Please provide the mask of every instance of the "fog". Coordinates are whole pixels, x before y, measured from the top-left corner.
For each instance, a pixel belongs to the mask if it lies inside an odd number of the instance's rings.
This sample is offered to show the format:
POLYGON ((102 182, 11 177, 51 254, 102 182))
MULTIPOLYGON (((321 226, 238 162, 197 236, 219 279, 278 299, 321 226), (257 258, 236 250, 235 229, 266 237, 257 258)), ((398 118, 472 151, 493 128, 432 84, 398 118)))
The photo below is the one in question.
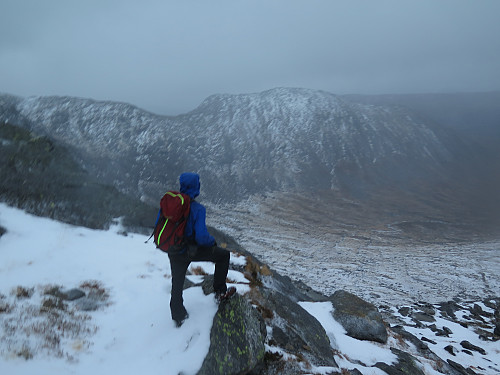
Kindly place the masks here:
POLYGON ((0 15, 0 92, 23 96, 40 95, 65 95, 126 102, 158 114, 175 115, 192 110, 211 94, 256 92, 278 87, 300 87, 323 90, 338 94, 382 94, 492 91, 500 89, 500 41, 499 2, 495 0, 421 0, 417 2, 390 0, 371 2, 347 0, 199 1, 130 1, 92 0, 81 2, 62 0, 3 0, 0 15))

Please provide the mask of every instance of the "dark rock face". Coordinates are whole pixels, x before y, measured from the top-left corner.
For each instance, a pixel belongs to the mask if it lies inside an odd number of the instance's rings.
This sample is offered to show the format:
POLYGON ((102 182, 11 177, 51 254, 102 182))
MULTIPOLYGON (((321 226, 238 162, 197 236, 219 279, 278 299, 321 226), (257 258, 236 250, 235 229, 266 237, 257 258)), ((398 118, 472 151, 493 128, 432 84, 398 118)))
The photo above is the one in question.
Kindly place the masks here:
POLYGON ((211 334, 211 343, 209 351, 198 373, 199 375, 228 374, 242 374, 247 373, 254 369, 263 361, 265 352, 264 342, 266 334, 265 326, 259 313, 252 307, 248 301, 239 295, 235 295, 234 297, 220 305, 217 313, 214 319, 211 334))
MULTIPOLYGON (((216 373, 235 374, 246 373, 263 375, 280 374, 289 375, 301 373, 309 366, 321 366, 338 367, 333 356, 333 352, 328 336, 320 323, 296 302, 307 296, 298 287, 288 278, 271 271, 264 265, 246 252, 247 262, 244 271, 250 279, 251 291, 244 297, 237 295, 227 302, 221 304, 215 318, 211 334, 211 345, 209 353, 201 369, 199 374, 211 374, 216 373), (278 353, 264 350, 264 343, 278 349, 278 353), (287 359, 283 352, 289 354, 293 360, 287 359)), ((200 285, 206 294, 212 292, 213 275, 207 275, 200 285)))
POLYGON ((155 210, 142 203, 119 192, 114 187, 102 184, 84 170, 73 158, 67 150, 46 137, 40 137, 22 128, 13 125, 0 123, 0 186, 0 200, 34 214, 51 218, 72 224, 99 229, 107 228, 114 218, 124 216, 123 224, 130 229, 144 232, 146 227, 154 226, 155 210))
POLYGON ((450 366, 455 372, 456 374, 463 375, 473 375, 478 374, 469 368, 467 369, 463 366, 449 359, 448 358, 447 362, 450 366))
POLYGON ((398 362, 394 365, 389 365, 380 362, 374 365, 381 369, 385 372, 390 375, 399 375, 403 374, 410 375, 425 375, 425 373, 420 369, 416 363, 417 361, 414 357, 409 354, 404 352, 397 349, 392 348, 391 350, 398 358, 398 362))
POLYGON ((356 339, 374 341, 386 344, 388 336, 386 328, 381 315, 375 306, 346 291, 336 291, 330 298, 334 307, 333 317, 346 329, 348 335, 356 339))

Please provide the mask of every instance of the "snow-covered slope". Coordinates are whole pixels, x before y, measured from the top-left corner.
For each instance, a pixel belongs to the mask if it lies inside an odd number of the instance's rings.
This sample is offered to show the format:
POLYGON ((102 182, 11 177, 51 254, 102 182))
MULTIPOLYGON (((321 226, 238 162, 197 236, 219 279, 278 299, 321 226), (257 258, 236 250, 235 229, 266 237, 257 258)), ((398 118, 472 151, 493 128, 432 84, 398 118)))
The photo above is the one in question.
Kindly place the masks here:
POLYGON ((186 170, 195 170, 200 172, 207 188, 206 193, 212 200, 240 199, 250 194, 263 191, 297 191, 313 189, 362 188, 366 184, 380 184, 389 181, 406 184, 416 179, 442 175, 460 147, 444 131, 433 127, 405 111, 365 105, 349 103, 330 93, 303 89, 280 88, 254 94, 230 95, 212 95, 192 112, 174 117, 157 116, 126 104, 65 97, 33 97, 25 99, 5 97, 0 101, 0 121, 15 121, 59 141, 72 148, 85 166, 107 182, 111 182, 122 190, 156 201, 166 185, 175 185, 178 174, 186 170))
MULTIPOLYGON (((211 295, 205 296, 200 286, 194 286, 184 291, 185 303, 191 317, 180 328, 176 328, 169 315, 170 270, 167 257, 152 246, 144 244, 145 235, 120 235, 122 229, 118 226, 105 231, 77 227, 30 215, 0 203, 0 227, 7 230, 0 235, 0 373, 12 375, 61 373, 68 374, 194 374, 198 371, 210 347, 210 332, 217 307, 211 295), (86 291, 86 296, 74 301, 54 302, 53 293, 55 286, 65 290, 76 288, 86 291)), ((481 339, 474 331, 478 317, 470 312, 479 310, 483 316, 492 315, 493 309, 480 302, 476 305, 463 303, 463 310, 455 311, 462 325, 436 313, 433 333, 426 324, 416 324, 414 319, 394 306, 389 308, 400 325, 430 345, 425 356, 416 349, 415 343, 406 342, 393 325, 387 344, 359 340, 347 335, 345 330, 332 316, 332 304, 328 302, 300 302, 301 306, 321 323, 330 339, 332 354, 340 368, 322 367, 305 368, 300 373, 321 374, 341 372, 356 369, 365 375, 384 375, 379 363, 392 364, 396 362, 395 347, 410 353, 425 374, 438 375, 436 360, 431 357, 432 352, 483 374, 497 374, 500 364, 497 343, 489 339, 481 339), (477 349, 462 350, 464 340, 477 349), (452 353, 443 349, 448 346, 454 348, 452 353), (448 335, 439 335, 446 328, 448 335)), ((249 291, 248 282, 240 272, 231 270, 229 276, 242 295, 249 291)), ((272 334, 269 329, 266 350, 270 356, 293 360, 286 350, 270 344, 272 334)), ((231 264, 239 267, 246 262, 245 257, 232 253, 231 264)), ((198 261, 194 266, 200 266, 208 273, 213 273, 213 264, 198 261)), ((493 330, 490 322, 480 321, 483 334, 493 330)), ((199 283, 201 276, 189 276, 190 280, 199 283)), ((435 307, 423 304, 428 312, 435 307)))
POLYGON ((0 222, 8 231, 1 239, 0 286, 1 302, 7 302, 7 311, 0 314, 1 323, 0 372, 4 374, 46 374, 50 373, 99 374, 114 372, 125 374, 138 373, 158 374, 168 367, 173 375, 180 372, 193 373, 200 367, 209 347, 210 327, 217 308, 213 298, 204 295, 199 287, 186 292, 186 303, 193 319, 180 330, 176 329, 169 312, 169 295, 170 287, 168 258, 144 243, 144 236, 136 235, 124 237, 115 233, 121 229, 116 227, 109 231, 96 231, 31 216, 0 204, 0 222), (51 296, 43 294, 52 286, 61 286, 66 289, 77 288, 85 285, 97 285, 109 295, 104 304, 95 311, 83 311, 72 303, 65 309, 42 311, 39 307, 51 296), (15 298, 18 286, 30 291, 31 297, 15 298))

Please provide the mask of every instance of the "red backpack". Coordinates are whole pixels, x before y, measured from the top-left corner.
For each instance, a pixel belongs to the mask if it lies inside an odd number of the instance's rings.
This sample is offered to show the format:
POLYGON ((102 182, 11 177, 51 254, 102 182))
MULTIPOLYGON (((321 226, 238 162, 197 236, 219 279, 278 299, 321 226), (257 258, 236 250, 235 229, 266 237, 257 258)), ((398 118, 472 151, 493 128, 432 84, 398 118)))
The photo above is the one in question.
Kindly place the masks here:
POLYGON ((156 247, 165 252, 174 253, 181 251, 186 245, 184 239, 184 231, 190 211, 190 198, 188 195, 174 191, 168 191, 162 198, 160 202, 160 208, 157 220, 153 234, 156 247))

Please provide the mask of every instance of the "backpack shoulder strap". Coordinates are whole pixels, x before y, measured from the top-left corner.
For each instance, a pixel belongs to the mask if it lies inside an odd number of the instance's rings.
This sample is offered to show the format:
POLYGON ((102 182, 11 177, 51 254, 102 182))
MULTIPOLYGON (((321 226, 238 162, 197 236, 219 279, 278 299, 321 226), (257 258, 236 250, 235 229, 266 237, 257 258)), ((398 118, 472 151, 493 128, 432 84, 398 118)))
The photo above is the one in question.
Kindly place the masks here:
POLYGON ((146 243, 150 242, 149 241, 154 235, 158 226, 160 219, 162 215, 161 210, 161 208, 160 208, 158 213, 156 221, 155 226, 150 237, 144 242, 146 243))

